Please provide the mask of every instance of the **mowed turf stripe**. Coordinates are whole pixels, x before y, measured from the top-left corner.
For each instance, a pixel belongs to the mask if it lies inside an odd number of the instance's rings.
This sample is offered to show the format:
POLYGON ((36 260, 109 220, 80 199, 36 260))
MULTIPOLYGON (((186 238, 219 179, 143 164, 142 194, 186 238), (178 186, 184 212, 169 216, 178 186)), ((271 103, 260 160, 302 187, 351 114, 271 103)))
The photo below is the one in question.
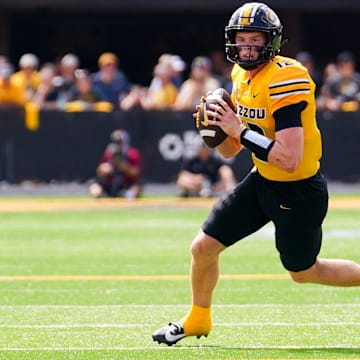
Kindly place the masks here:
POLYGON ((144 198, 131 201, 126 199, 118 198, 114 199, 112 198, 92 199, 88 198, 84 199, 73 199, 69 198, 59 199, 13 199, 0 199, 0 212, 29 212, 37 211, 41 212, 51 211, 106 210, 126 209, 147 208, 209 208, 214 204, 217 199, 216 198, 182 199, 173 197, 161 199, 153 198, 144 198))
MULTIPOLYGON (((0 305, 0 310, 19 309, 17 310, 38 309, 50 309, 83 310, 106 309, 106 310, 110 309, 114 310, 127 308, 142 309, 152 308, 156 309, 160 308, 158 304, 132 304, 100 305, 57 305, 41 304, 39 305, 0 305)), ((248 308, 263 308, 267 309, 278 308, 287 309, 308 308, 312 309, 315 308, 327 309, 330 311, 334 308, 338 308, 343 309, 347 307, 356 309, 360 308, 360 304, 356 303, 346 303, 316 304, 318 303, 310 304, 290 304, 268 303, 263 304, 253 303, 249 303, 245 304, 213 304, 212 308, 222 309, 237 308, 241 309, 248 308)), ((168 308, 172 310, 175 309, 188 309, 189 305, 187 304, 175 304, 167 305, 165 304, 160 307, 164 309, 168 308)))
MULTIPOLYGON (((163 280, 170 281, 179 280, 181 281, 190 279, 188 275, 2 275, 0 278, 0 282, 32 281, 108 281, 156 281, 163 280)), ((219 277, 226 280, 266 280, 289 279, 289 275, 285 274, 224 274, 219 277)))

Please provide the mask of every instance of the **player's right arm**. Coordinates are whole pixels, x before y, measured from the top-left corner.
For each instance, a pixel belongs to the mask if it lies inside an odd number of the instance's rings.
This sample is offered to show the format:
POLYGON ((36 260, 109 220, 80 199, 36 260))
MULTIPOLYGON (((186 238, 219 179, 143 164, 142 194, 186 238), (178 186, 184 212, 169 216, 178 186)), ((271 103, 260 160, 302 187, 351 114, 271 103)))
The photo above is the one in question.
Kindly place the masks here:
POLYGON ((240 142, 240 140, 230 136, 227 136, 223 142, 215 148, 224 158, 230 158, 236 155, 242 150, 243 146, 240 142))

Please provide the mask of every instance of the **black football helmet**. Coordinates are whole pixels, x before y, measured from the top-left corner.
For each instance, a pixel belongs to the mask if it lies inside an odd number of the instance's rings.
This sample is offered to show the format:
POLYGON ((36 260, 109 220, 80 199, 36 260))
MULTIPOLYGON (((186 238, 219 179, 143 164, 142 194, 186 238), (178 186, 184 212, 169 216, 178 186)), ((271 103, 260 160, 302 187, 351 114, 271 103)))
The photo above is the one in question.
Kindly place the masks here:
POLYGON ((226 56, 229 61, 237 64, 246 70, 251 70, 264 63, 270 60, 280 52, 282 33, 282 25, 276 13, 269 7, 265 4, 258 2, 249 2, 238 8, 232 15, 227 26, 225 28, 225 48, 226 56), (241 60, 239 56, 239 51, 237 46, 235 43, 235 36, 238 31, 249 32, 261 32, 265 34, 267 38, 265 45, 257 48, 259 55, 258 60, 241 60))

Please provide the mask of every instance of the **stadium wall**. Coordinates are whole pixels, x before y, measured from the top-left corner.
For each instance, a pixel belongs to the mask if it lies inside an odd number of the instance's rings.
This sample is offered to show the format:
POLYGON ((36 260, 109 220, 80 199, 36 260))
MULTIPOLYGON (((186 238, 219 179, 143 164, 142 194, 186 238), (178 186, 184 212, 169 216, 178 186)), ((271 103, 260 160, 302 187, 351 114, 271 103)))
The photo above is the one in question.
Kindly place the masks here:
MULTIPOLYGON (((175 180, 183 157, 191 156, 193 152, 192 139, 197 134, 192 117, 190 112, 156 111, 145 112, 141 110, 126 112, 100 113, 96 112, 70 113, 55 111, 40 111, 38 130, 29 130, 25 125, 25 118, 23 109, 10 110, 0 109, 0 181, 16 183, 26 180, 43 182, 58 181, 87 181, 95 177, 95 168, 108 141, 110 132, 116 128, 123 128, 130 133, 133 145, 139 148, 143 155, 144 165, 144 182, 170 182, 175 180)), ((318 124, 323 136, 323 146, 322 171, 329 180, 358 181, 360 177, 360 165, 357 160, 360 156, 360 147, 357 142, 360 131, 359 113, 320 113, 318 115, 318 124)), ((244 151, 235 160, 229 161, 239 179, 252 167, 248 151, 244 151)))

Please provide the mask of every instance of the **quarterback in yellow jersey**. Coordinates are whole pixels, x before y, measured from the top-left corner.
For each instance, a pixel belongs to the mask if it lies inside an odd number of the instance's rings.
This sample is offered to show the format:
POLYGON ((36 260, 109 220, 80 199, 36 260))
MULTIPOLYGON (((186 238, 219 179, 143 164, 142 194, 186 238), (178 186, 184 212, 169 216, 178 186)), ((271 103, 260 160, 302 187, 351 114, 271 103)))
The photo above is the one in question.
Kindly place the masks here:
POLYGON ((319 257, 322 240, 322 224, 328 208, 328 194, 326 181, 319 171, 319 162, 321 155, 321 136, 316 124, 314 91, 315 86, 306 69, 293 59, 279 56, 282 39, 282 25, 276 13, 264 3, 250 2, 242 5, 234 12, 225 30, 225 48, 227 59, 235 64, 232 72, 233 88, 232 98, 236 108, 236 114, 222 98, 207 111, 210 125, 219 125, 228 136, 216 149, 226 157, 234 156, 245 147, 252 152, 254 168, 235 188, 216 203, 192 243, 191 250, 192 259, 190 276, 192 293, 192 305, 187 315, 177 321, 160 328, 152 334, 153 340, 171 346, 187 336, 207 336, 212 326, 211 309, 212 295, 218 279, 220 253, 230 246, 258 230, 271 221, 274 225, 276 248, 283 266, 289 273, 291 279, 298 283, 313 283, 336 286, 360 286, 360 265, 353 261, 342 259, 323 259, 319 257))
POLYGON ((287 127, 292 126, 291 119, 285 119, 286 123, 282 125, 276 124, 274 113, 290 104, 302 104, 303 108, 301 115, 302 126, 304 133, 304 150, 300 164, 293 172, 289 172, 267 162, 262 161, 253 153, 253 160, 260 174, 269 180, 284 181, 292 181, 307 178, 315 174, 319 168, 319 160, 321 156, 321 137, 315 121, 315 100, 314 96, 315 86, 306 69, 295 60, 277 55, 272 61, 266 64, 253 79, 249 80, 248 72, 235 64, 232 74, 234 89, 232 97, 234 104, 236 104, 239 117, 247 127, 271 139, 275 139, 275 134, 280 126, 287 127))

